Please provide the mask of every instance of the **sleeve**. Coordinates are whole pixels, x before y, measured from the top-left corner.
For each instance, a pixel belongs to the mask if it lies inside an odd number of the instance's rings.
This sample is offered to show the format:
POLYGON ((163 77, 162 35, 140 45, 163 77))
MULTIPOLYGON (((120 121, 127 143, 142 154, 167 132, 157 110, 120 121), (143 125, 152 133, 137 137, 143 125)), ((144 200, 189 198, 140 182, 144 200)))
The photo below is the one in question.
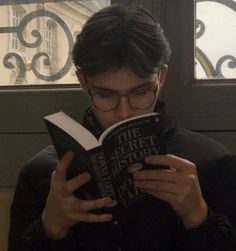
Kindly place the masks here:
POLYGON ((68 250, 68 243, 67 239, 57 240, 58 241, 52 240, 46 236, 43 227, 41 219, 39 219, 29 225, 22 237, 21 244, 21 250, 28 251, 39 251, 37 250, 53 251, 68 250))
POLYGON ((181 251, 189 250, 204 251, 210 250, 219 251, 231 251, 236 250, 236 156, 228 153, 223 155, 217 163, 213 163, 209 177, 206 181, 208 184, 212 182, 211 186, 207 186, 207 193, 205 193, 205 199, 208 206, 208 214, 207 218, 203 224, 197 228, 193 229, 185 230, 183 226, 180 229, 178 237, 178 246, 181 251))
POLYGON ((66 250, 67 240, 55 241, 51 240, 44 235, 44 233, 41 221, 41 215, 45 206, 45 202, 49 191, 51 174, 54 169, 57 162, 57 158, 55 158, 54 152, 48 152, 47 150, 28 163, 20 172, 18 178, 14 196, 12 206, 11 204, 10 227, 8 241, 8 251, 55 251, 66 250))
POLYGON ((10 226, 8 242, 8 251, 37 251, 42 250, 47 251, 52 250, 50 246, 50 241, 43 235, 43 231, 42 226, 40 223, 40 219, 44 206, 42 202, 34 188, 28 183, 23 171, 21 171, 19 175, 18 179, 11 209, 10 226))
POLYGON ((207 251, 211 250, 218 251, 231 251, 236 250, 236 230, 225 216, 213 212, 209 208, 207 218, 203 224, 197 228, 187 230, 181 225, 179 226, 179 230, 177 238, 177 242, 178 250, 185 251, 207 251))

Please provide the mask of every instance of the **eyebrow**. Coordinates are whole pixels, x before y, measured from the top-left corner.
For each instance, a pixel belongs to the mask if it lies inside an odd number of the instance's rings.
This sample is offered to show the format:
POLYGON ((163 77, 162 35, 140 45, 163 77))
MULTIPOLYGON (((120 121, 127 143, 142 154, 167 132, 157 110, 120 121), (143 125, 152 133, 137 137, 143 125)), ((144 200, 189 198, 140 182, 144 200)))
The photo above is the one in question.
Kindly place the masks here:
MULTIPOLYGON (((139 85, 128 90, 127 92, 135 91, 135 90, 143 88, 146 88, 152 85, 155 81, 156 80, 149 80, 149 81, 142 83, 139 85)), ((113 93, 120 92, 106 87, 99 87, 95 85, 92 85, 90 86, 98 91, 106 91, 115 92, 113 93)))

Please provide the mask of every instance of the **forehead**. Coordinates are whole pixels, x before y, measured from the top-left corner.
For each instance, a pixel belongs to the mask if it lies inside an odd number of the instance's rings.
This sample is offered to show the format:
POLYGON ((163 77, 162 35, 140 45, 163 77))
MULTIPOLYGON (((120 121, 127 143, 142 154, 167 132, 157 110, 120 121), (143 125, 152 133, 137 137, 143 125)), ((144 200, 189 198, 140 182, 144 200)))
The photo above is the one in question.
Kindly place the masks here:
POLYGON ((137 87, 140 85, 150 82, 155 81, 157 75, 155 74, 150 75, 148 78, 141 78, 128 68, 122 68, 116 70, 105 72, 92 77, 87 77, 87 80, 89 87, 109 89, 116 91, 126 91, 137 87))

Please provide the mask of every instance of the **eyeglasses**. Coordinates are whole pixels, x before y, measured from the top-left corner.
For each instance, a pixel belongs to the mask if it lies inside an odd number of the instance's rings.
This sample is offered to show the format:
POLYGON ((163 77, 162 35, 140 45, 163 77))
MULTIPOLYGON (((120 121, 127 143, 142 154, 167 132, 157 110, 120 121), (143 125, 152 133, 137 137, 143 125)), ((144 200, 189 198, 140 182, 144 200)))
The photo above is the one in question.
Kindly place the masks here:
POLYGON ((92 93, 90 89, 88 87, 89 95, 91 96, 91 100, 94 106, 99 110, 104 112, 108 112, 114 110, 119 106, 121 97, 126 97, 129 104, 132 108, 137 109, 146 109, 153 105, 153 102, 154 104, 156 98, 156 94, 158 90, 158 85, 157 85, 152 89, 153 88, 142 87, 132 90, 131 90, 125 94, 110 90, 103 90, 92 93))

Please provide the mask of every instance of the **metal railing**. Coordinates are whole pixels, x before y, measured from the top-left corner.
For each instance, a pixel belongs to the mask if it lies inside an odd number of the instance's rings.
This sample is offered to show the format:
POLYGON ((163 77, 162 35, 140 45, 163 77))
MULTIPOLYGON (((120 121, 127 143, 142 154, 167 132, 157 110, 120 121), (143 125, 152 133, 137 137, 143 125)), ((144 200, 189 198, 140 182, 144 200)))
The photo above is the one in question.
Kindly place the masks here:
MULTIPOLYGON (((206 54, 209 52, 204 52, 203 49, 196 46, 195 49, 195 56, 198 61, 201 65, 204 70, 207 77, 210 78, 218 78, 222 79, 227 78, 223 73, 222 71, 222 67, 227 61, 228 65, 227 63, 228 68, 232 69, 236 69, 236 59, 235 55, 229 55, 229 54, 221 56, 216 63, 213 64, 211 60, 209 55, 206 54)), ((236 13, 236 2, 232 0, 196 0, 196 5, 200 3, 201 2, 212 2, 223 5, 223 6, 227 7, 231 10, 232 10, 236 13)), ((198 19, 196 19, 195 24, 196 28, 196 32, 195 37, 196 41, 200 38, 207 32, 206 25, 202 20, 198 19)), ((223 20, 223 16, 219 19, 223 20)), ((222 41, 223 43, 223 38, 222 41)))

